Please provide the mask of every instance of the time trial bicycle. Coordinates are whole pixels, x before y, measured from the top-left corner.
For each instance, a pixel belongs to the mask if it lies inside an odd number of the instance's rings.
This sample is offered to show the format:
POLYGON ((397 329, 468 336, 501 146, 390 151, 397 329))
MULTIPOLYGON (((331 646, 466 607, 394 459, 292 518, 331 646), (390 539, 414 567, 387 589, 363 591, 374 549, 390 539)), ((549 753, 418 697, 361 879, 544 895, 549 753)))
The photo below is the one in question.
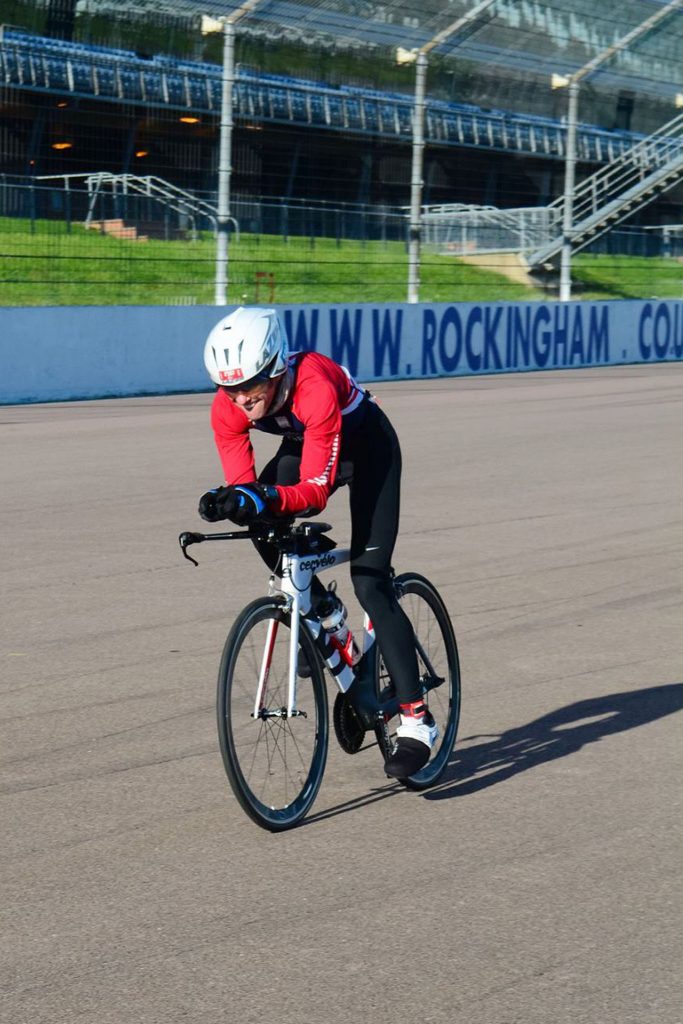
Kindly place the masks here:
MULTIPOLYGON (((325 628, 311 594, 313 576, 348 563, 351 554, 326 535, 332 527, 324 522, 284 520, 254 523, 244 530, 207 534, 184 532, 178 538, 184 557, 198 564, 187 552, 188 546, 207 541, 246 539, 265 541, 277 548, 279 559, 276 573, 271 575, 268 595, 250 602, 237 617, 226 640, 218 674, 217 713, 219 741, 225 769, 236 798, 252 820, 269 831, 281 831, 297 825, 311 808, 322 782, 329 743, 328 704, 324 670, 325 666, 339 687, 333 707, 333 724, 338 743, 350 755, 362 749, 367 732, 375 738, 385 761, 394 749, 393 723, 398 724, 399 703, 380 655, 371 621, 364 615, 361 643, 341 645, 325 628)), ((440 733, 428 764, 413 776, 398 781, 412 790, 422 790, 435 784, 447 767, 457 734, 461 697, 459 658, 455 635, 448 612, 435 587, 420 574, 407 572, 392 578, 397 595, 413 626, 423 695, 440 733)))

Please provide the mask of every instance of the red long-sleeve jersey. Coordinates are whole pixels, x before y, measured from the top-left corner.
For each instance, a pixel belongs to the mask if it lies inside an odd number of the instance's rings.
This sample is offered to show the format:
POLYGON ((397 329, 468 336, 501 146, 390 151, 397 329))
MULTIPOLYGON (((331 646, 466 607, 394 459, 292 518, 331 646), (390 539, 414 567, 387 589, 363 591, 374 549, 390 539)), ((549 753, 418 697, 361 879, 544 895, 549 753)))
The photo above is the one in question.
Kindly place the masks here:
POLYGON ((346 369, 320 353, 306 352, 289 355, 289 368, 293 375, 293 383, 285 405, 275 413, 254 422, 219 388, 212 404, 211 421, 227 484, 251 483, 256 480, 254 454, 249 435, 251 427, 279 435, 302 435, 302 454, 300 470, 300 482, 294 485, 277 487, 278 503, 272 510, 284 514, 294 514, 309 508, 324 509, 335 482, 343 436, 357 428, 362 417, 362 404, 370 396, 355 383, 346 369))

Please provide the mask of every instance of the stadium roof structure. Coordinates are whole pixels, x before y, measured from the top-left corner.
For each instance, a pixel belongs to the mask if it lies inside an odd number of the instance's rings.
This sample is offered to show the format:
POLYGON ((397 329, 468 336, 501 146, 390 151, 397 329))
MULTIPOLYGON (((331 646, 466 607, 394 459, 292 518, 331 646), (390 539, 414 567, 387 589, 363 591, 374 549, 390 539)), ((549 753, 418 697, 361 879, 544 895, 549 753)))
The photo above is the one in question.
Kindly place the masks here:
MULTIPOLYGON (((565 0, 496 0, 483 16, 436 47, 433 52, 504 72, 518 71, 534 77, 550 79, 553 73, 568 76, 667 5, 665 0, 565 0)), ((340 49, 365 49, 378 56, 419 49, 476 5, 474 0, 388 0, 378 3, 367 0, 256 0, 251 11, 240 21, 240 30, 268 37, 274 41, 293 38, 305 44, 340 49)), ((640 92, 672 98, 683 88, 683 6, 593 74, 595 87, 640 92)), ((219 18, 234 14, 242 5, 234 0, 80 0, 79 11, 177 15, 219 18)))

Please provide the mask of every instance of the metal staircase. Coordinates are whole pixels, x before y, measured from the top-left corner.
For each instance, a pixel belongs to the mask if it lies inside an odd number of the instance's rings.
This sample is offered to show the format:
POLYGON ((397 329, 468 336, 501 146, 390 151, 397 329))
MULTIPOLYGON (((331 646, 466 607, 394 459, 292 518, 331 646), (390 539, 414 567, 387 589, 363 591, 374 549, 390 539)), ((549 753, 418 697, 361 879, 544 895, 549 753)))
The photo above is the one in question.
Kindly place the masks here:
POLYGON ((99 172, 78 177, 84 177, 89 197, 85 226, 89 227, 93 220, 98 199, 103 190, 108 189, 115 195, 139 195, 155 200, 177 213, 188 217, 192 225, 193 234, 196 234, 196 221, 198 217, 208 219, 214 231, 217 229, 217 208, 210 203, 199 198, 191 192, 181 189, 163 179, 153 176, 141 177, 129 174, 115 174, 108 172, 99 172))
MULTIPOLYGON (((578 252, 599 237, 683 179, 683 112, 656 133, 636 145, 577 186, 574 192, 573 210, 572 251, 578 252)), ((562 250, 563 236, 559 234, 550 241, 526 256, 531 267, 549 264, 562 250)), ((548 207, 550 223, 561 225, 564 199, 561 197, 548 207)))

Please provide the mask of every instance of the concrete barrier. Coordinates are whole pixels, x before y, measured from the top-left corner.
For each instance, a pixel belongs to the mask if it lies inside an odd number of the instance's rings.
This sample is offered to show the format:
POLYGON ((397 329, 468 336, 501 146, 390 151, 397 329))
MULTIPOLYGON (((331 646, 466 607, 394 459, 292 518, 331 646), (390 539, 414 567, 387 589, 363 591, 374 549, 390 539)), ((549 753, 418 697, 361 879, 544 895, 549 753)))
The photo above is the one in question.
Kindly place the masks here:
MULTIPOLYGON (((549 303, 365 304, 280 306, 293 350, 314 349, 333 357, 362 381, 527 371, 679 360, 683 359, 683 302, 678 300, 549 303)), ((202 361, 203 341, 211 326, 234 307, 98 307, 0 308, 0 404, 200 391, 209 388, 202 361)))

